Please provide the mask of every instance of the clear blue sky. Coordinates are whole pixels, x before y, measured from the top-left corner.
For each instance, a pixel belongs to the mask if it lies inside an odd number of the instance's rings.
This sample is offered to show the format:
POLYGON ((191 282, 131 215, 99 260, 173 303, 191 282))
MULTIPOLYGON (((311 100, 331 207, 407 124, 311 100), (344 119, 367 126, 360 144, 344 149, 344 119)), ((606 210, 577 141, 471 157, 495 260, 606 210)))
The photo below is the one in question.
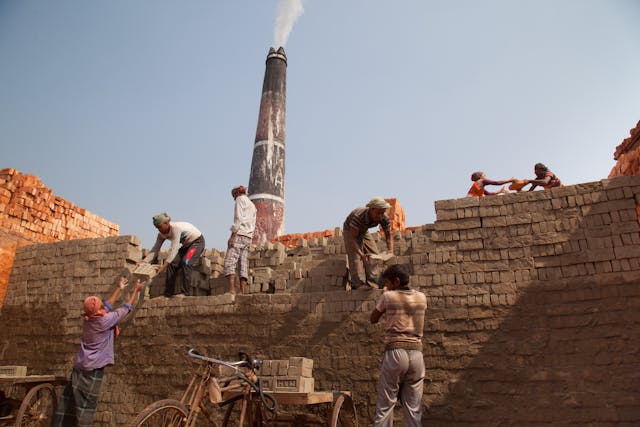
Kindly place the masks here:
MULTIPOLYGON (((434 201, 465 196, 473 170, 484 170, 490 178, 531 178, 535 162, 545 162, 567 185, 605 178, 613 166, 613 151, 640 119, 640 2, 636 0, 459 0, 455 1, 307 0, 285 46, 288 55, 286 169, 286 231, 290 233, 323 230, 340 226, 348 212, 375 195, 398 198, 406 210, 408 226, 434 222, 434 201)), ((224 249, 233 214, 232 186, 248 182, 266 55, 273 42, 277 1, 55 0, 0 0, 0 165, 38 176, 58 195, 120 225, 121 234, 137 234, 147 248, 156 239, 150 216, 165 210, 175 219, 192 222, 204 232, 208 248, 224 249)))

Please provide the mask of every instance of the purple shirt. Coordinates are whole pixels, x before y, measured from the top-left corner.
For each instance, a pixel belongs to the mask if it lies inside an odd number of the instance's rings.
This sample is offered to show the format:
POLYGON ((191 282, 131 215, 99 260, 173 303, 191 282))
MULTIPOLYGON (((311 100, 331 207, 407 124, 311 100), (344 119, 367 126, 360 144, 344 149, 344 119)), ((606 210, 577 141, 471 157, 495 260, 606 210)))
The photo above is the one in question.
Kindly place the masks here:
POLYGON ((87 320, 83 320, 83 333, 81 341, 81 348, 77 355, 74 368, 86 371, 102 368, 106 366, 114 364, 114 349, 115 327, 123 317, 131 311, 133 307, 127 303, 117 309, 112 311, 112 305, 107 301, 103 301, 105 308, 108 312, 103 316, 90 318, 87 320))

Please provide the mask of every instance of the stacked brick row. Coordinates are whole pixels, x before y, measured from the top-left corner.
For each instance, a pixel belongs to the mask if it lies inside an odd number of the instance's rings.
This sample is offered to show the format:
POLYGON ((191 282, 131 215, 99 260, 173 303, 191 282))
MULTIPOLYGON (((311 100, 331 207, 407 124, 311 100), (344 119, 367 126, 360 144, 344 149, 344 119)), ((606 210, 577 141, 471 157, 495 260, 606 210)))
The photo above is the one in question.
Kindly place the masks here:
POLYGON ((16 249, 21 246, 22 246, 32 243, 27 241, 19 235, 2 230, 0 230, 0 309, 2 308, 10 273, 13 263, 16 249))
POLYGON ((17 233, 32 241, 45 242, 95 237, 117 236, 119 232, 118 225, 110 222, 57 196, 35 176, 23 174, 14 169, 9 168, 0 170, 0 228, 17 233))
POLYGON ((120 275, 125 274, 134 259, 139 259, 141 250, 139 239, 129 236, 102 239, 85 239, 47 244, 36 244, 18 248, 14 262, 1 319, 2 341, 4 345, 2 352, 3 364, 27 365, 31 374, 52 374, 66 376, 77 351, 81 329, 82 302, 87 297, 94 294, 106 297, 114 290, 120 275))
POLYGON ((288 392, 311 393, 314 391, 314 380, 312 372, 313 368, 313 359, 301 357, 289 357, 288 359, 282 360, 264 360, 262 366, 259 371, 263 389, 268 391, 279 392, 288 392))
POLYGON ((621 339, 612 338, 640 318, 635 312, 640 290, 629 284, 640 279, 640 227, 636 210, 640 193, 640 177, 624 177, 540 192, 481 198, 469 198, 436 202, 437 220, 431 238, 434 247, 419 255, 411 255, 415 281, 426 286, 430 305, 427 329, 432 332, 425 348, 428 377, 426 392, 433 420, 454 420, 471 424, 516 417, 519 423, 549 422, 557 424, 625 421, 629 414, 640 415, 626 403, 620 403, 634 390, 623 372, 633 370, 635 349, 623 356, 609 350, 630 344, 639 333, 637 329, 621 339), (560 390, 582 373, 586 373, 591 393, 583 393, 579 387, 565 393, 560 390), (616 411, 595 415, 602 405, 618 406, 616 411), (541 396, 533 404, 527 396, 541 396), (528 405, 533 409, 523 412, 520 405, 528 405))

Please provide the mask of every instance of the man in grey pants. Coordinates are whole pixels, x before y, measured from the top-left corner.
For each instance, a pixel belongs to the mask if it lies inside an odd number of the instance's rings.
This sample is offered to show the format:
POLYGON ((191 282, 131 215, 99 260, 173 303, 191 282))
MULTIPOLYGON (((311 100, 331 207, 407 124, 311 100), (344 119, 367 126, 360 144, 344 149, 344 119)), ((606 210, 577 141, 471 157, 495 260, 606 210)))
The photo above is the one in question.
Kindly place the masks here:
POLYGON ((376 324, 385 313, 385 346, 378 389, 378 397, 374 422, 374 427, 393 427, 393 409, 399 395, 403 409, 403 426, 421 427, 422 409, 423 381, 425 370, 422 352, 422 339, 426 306, 426 294, 409 288, 409 276, 402 265, 392 265, 383 272, 382 279, 387 290, 379 298, 371 315, 371 323, 376 324))

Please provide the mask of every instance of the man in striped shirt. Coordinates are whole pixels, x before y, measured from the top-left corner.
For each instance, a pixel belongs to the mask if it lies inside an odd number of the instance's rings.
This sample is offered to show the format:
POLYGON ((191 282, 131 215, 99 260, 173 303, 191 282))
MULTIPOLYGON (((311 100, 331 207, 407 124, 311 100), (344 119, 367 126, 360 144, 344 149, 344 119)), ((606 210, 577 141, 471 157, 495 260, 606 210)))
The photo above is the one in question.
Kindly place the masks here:
POLYGON ((378 396, 374 421, 374 427, 393 427, 393 410, 399 395, 403 410, 403 426, 421 427, 422 409, 423 379, 425 371, 422 349, 422 340, 425 314, 427 303, 425 294, 409 288, 409 276, 403 265, 392 265, 383 272, 382 277, 387 290, 379 298, 370 318, 371 323, 375 324, 385 315, 385 346, 378 389, 378 396))
POLYGON ((371 289, 371 285, 377 283, 378 278, 373 275, 369 255, 378 253, 376 242, 372 239, 367 229, 381 225, 389 252, 393 254, 393 241, 391 237, 391 222, 386 213, 390 205, 381 197, 374 197, 367 203, 366 207, 358 208, 352 211, 345 220, 343 227, 343 234, 350 272, 352 289, 356 289, 362 286, 365 289, 371 289))

